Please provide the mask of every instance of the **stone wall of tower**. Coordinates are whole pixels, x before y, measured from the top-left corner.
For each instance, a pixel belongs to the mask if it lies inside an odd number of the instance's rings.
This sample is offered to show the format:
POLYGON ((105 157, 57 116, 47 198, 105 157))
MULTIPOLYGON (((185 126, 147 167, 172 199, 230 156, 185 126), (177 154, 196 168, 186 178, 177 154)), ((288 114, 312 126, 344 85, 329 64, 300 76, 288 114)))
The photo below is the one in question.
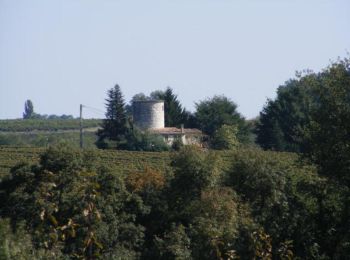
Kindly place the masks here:
POLYGON ((154 100, 149 100, 145 101, 134 101, 133 104, 133 119, 135 126, 143 130, 152 129, 164 128, 164 101, 154 100))

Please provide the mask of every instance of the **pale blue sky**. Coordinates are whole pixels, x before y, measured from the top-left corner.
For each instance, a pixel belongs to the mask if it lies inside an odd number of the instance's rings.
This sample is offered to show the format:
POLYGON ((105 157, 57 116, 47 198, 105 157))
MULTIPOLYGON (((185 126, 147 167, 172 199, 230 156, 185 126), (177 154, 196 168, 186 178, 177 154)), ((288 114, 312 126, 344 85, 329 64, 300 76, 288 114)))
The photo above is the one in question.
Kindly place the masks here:
MULTIPOLYGON (((350 49, 350 0, 344 0, 187 0, 55 0, 0 0, 0 118, 21 118, 25 99, 33 100, 36 112, 44 114, 69 114, 78 115, 80 103, 104 110, 104 100, 108 89, 119 83, 127 101, 135 94, 141 92, 146 93, 169 86, 173 88, 183 105, 190 110, 194 111, 194 103, 217 94, 224 94, 237 103, 239 112, 248 118, 256 117, 268 98, 274 98, 276 88, 294 75, 296 70, 311 69, 317 71, 325 67, 339 56, 344 58, 350 49)), ((87 117, 101 117, 102 115, 86 110, 87 117)))

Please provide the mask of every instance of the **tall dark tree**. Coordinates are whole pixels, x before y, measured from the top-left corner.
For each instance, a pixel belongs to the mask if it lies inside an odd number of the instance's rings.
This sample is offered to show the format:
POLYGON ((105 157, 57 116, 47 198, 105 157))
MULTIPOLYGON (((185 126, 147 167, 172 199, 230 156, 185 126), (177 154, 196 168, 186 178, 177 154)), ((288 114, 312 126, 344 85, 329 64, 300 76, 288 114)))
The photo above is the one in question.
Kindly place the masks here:
POLYGON ((237 137, 239 141, 244 143, 249 142, 249 132, 248 127, 242 115, 237 112, 237 105, 231 100, 224 96, 215 96, 212 98, 207 99, 196 104, 196 111, 195 116, 198 124, 202 131, 212 137, 218 129, 224 125, 236 125, 238 129, 237 137))
POLYGON ((185 116, 184 109, 177 98, 177 95, 174 94, 172 88, 168 87, 165 92, 164 95, 164 99, 165 119, 165 126, 169 127, 173 126, 177 126, 178 127, 185 123, 185 116))
POLYGON ((336 179, 342 184, 346 184, 350 187, 350 121, 350 59, 344 59, 335 63, 318 75, 318 79, 313 88, 313 96, 316 101, 310 109, 310 120, 305 128, 303 142, 303 147, 306 155, 315 163, 320 167, 320 173, 336 179))
MULTIPOLYGON (((277 96, 275 100, 269 100, 260 114, 260 118, 256 127, 257 143, 265 149, 270 149, 280 151, 286 151, 308 153, 313 158, 320 157, 316 163, 324 163, 330 159, 329 154, 348 154, 335 151, 329 152, 338 145, 335 144, 345 144, 349 130, 347 128, 347 110, 350 102, 348 96, 348 89, 349 60, 345 60, 334 64, 320 73, 311 73, 309 72, 305 75, 297 75, 297 78, 288 81, 277 89, 277 96), (321 157, 320 151, 324 149, 324 153, 321 157)), ((337 164, 343 160, 335 159, 337 164)), ((341 145, 338 147, 346 147, 345 145, 341 145)))
POLYGON ((34 109, 33 104, 31 100, 26 100, 25 105, 23 116, 23 119, 28 119, 32 118, 35 113, 34 114, 34 109))
POLYGON ((101 128, 97 133, 98 137, 97 146, 101 148, 107 148, 112 146, 121 147, 125 146, 126 140, 126 135, 128 131, 128 122, 125 107, 124 99, 119 85, 116 85, 107 92, 106 107, 107 110, 105 116, 107 117, 103 121, 101 128))
POLYGON ((280 151, 284 151, 301 152, 301 144, 303 137, 303 130, 305 126, 310 120, 310 106, 316 101, 311 92, 312 90, 312 86, 317 80, 317 75, 312 74, 285 82, 286 83, 278 88, 276 100, 269 100, 260 114, 260 119, 256 127, 257 143, 265 149, 270 149, 280 151))

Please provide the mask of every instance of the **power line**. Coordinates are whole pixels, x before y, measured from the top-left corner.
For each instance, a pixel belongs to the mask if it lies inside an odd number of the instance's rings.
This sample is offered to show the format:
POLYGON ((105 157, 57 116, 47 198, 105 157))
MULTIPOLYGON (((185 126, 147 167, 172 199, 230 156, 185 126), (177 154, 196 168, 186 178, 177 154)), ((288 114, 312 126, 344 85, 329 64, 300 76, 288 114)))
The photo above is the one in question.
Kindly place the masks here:
POLYGON ((85 105, 82 106, 85 108, 89 108, 87 109, 92 110, 96 113, 97 113, 105 115, 105 111, 100 110, 100 109, 85 105))

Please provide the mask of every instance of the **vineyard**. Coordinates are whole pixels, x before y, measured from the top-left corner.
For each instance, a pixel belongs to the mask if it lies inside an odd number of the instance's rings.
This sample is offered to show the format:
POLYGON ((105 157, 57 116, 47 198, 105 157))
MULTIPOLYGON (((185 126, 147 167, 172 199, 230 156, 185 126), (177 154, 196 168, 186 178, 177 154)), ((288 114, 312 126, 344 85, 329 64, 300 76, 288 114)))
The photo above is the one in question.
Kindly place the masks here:
MULTIPOLYGON (((27 120, 19 119, 11 119, 7 120, 0 120, 0 132, 19 132, 42 131, 50 131, 71 130, 78 130, 80 126, 80 122, 79 119, 25 119, 27 120)), ((99 126, 102 120, 99 119, 84 119, 83 122, 83 128, 94 128, 99 126)))
MULTIPOLYGON (((152 168, 164 171, 170 166, 170 153, 166 152, 137 152, 123 151, 101 150, 94 150, 100 161, 105 165, 111 167, 115 167, 126 172, 134 171, 143 169, 146 165, 152 168)), ((0 179, 9 174, 11 168, 20 162, 37 163, 41 153, 46 150, 43 148, 17 147, 0 147, 0 179)))
MULTIPOLYGON (((66 142, 75 147, 79 147, 80 140, 80 135, 78 131, 70 131, 58 132, 54 131, 50 132, 42 132, 33 131, 29 132, 0 132, 0 146, 25 147, 46 147, 57 144, 62 142, 66 142)), ((83 133, 84 147, 87 148, 94 148, 97 137, 95 133, 87 131, 83 133)))
MULTIPOLYGON (((159 170, 163 172, 170 168, 170 164, 172 156, 172 152, 144 152, 134 151, 112 150, 101 150, 93 149, 95 155, 102 164, 110 167, 114 167, 126 173, 134 171, 141 170, 146 166, 159 170)), ((21 147, 10 147, 0 146, 0 179, 8 174, 9 174, 11 168, 20 162, 37 163, 41 153, 45 151, 45 148, 21 147)), ((218 151, 214 152, 222 159, 220 165, 224 167, 234 160, 239 153, 251 154, 252 157, 256 151, 255 149, 242 149, 238 151, 218 151)), ((292 165, 297 163, 297 155, 290 153, 281 153, 265 151, 265 154, 269 157, 279 158, 281 161, 288 162, 292 165)))

